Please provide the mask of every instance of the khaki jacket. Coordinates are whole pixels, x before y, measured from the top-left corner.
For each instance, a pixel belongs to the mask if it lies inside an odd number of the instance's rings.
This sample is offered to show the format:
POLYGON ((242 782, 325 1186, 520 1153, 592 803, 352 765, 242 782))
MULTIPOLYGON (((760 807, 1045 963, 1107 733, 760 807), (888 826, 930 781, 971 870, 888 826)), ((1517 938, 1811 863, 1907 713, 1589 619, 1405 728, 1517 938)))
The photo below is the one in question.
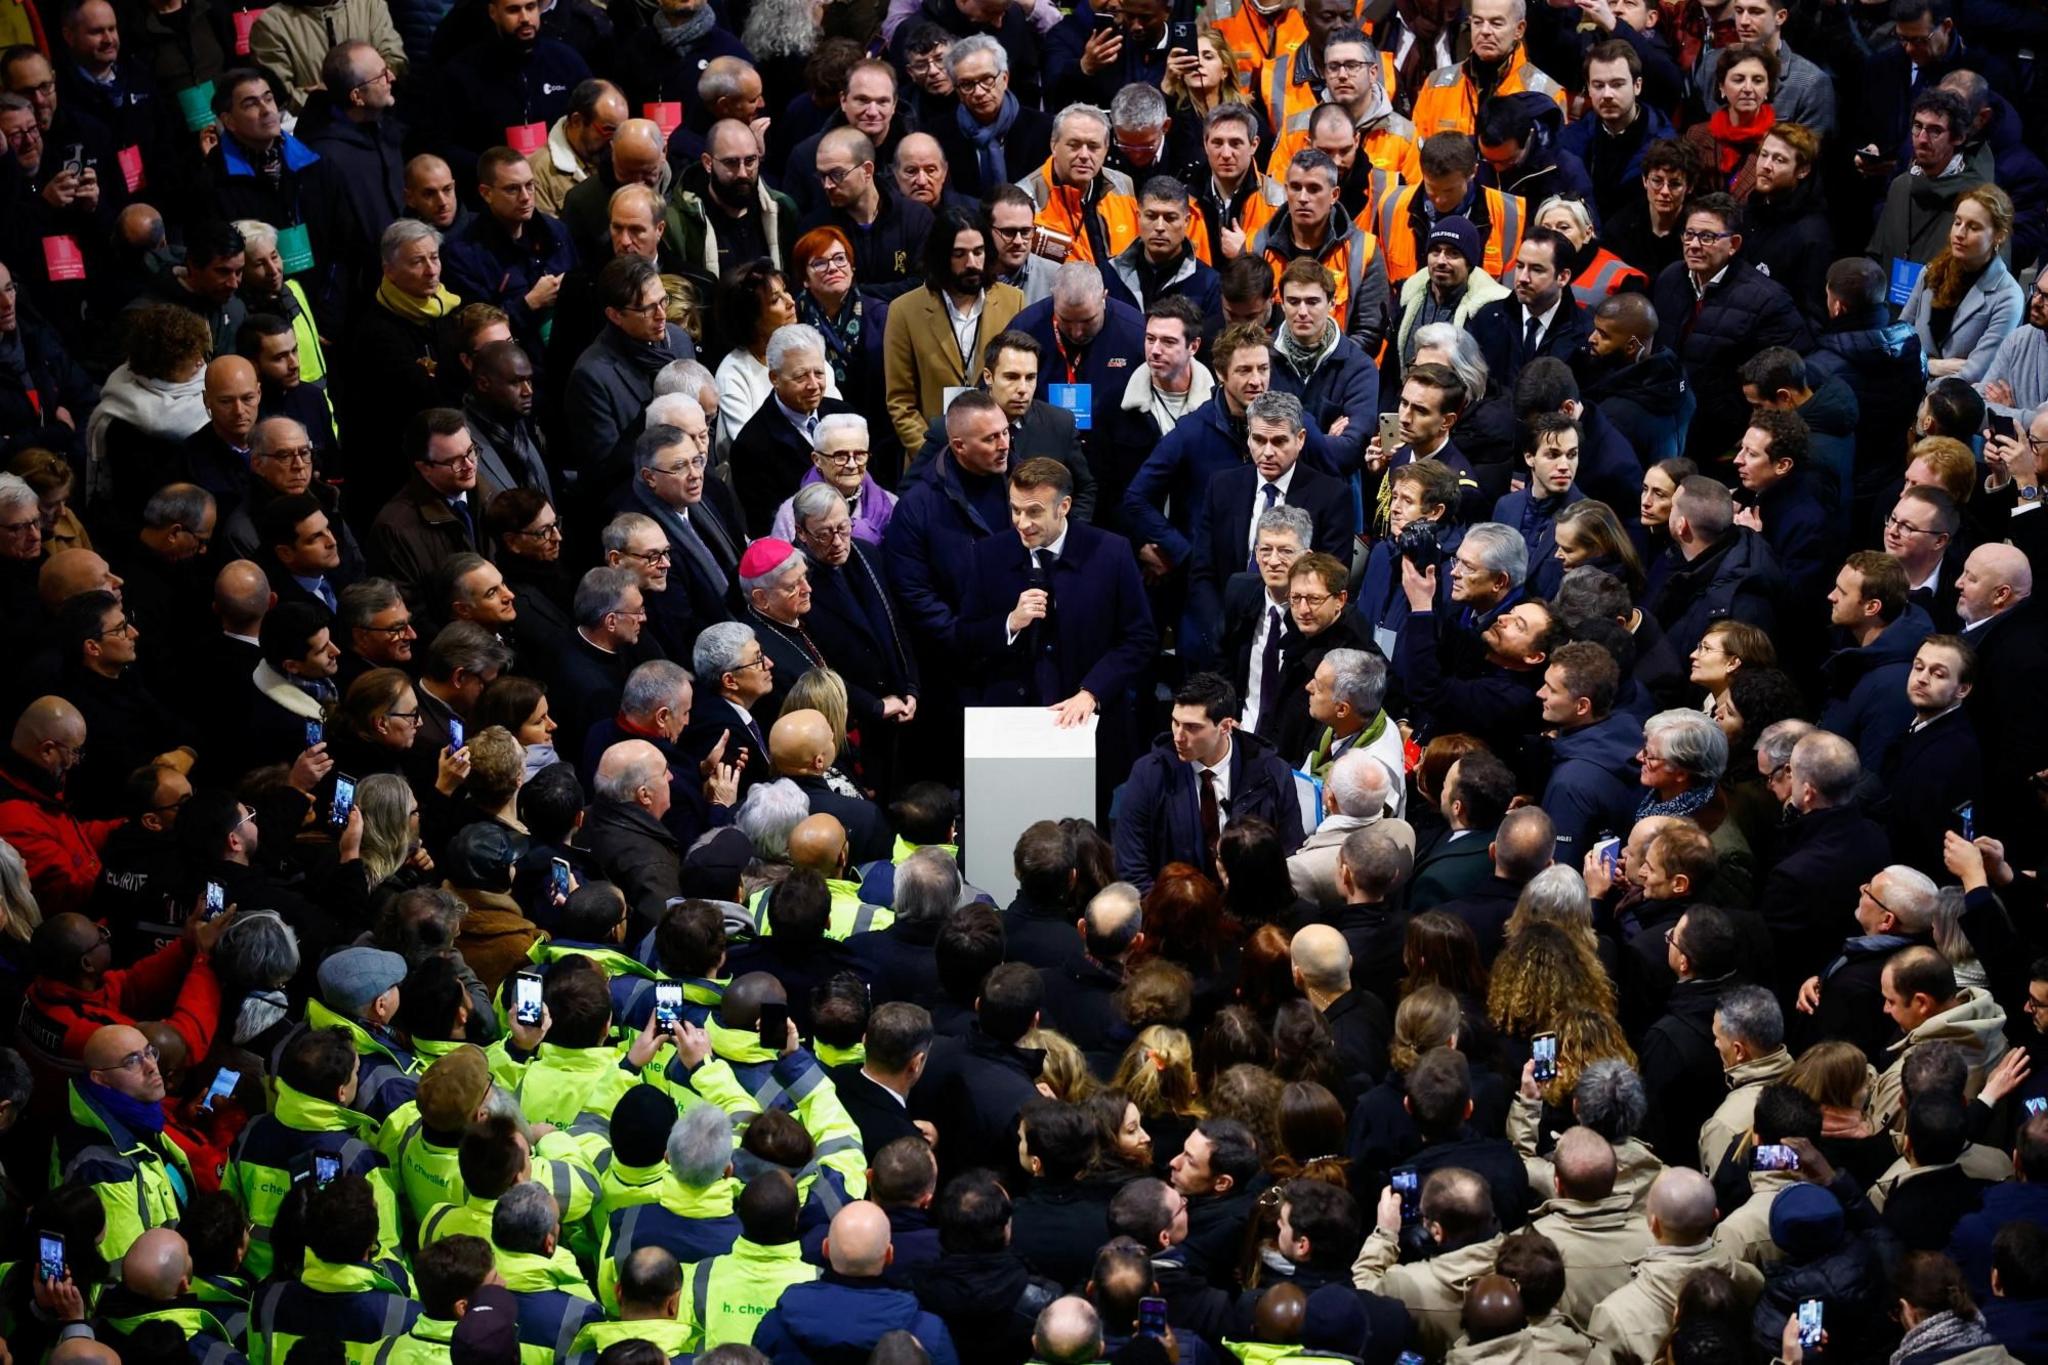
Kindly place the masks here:
POLYGON ((570 190, 587 178, 592 168, 583 162, 568 142, 565 116, 555 121, 544 144, 526 158, 534 176, 533 184, 536 209, 559 218, 563 200, 570 190))
POLYGON ((1998 1182, 2013 1176, 2012 1155, 1993 1147, 1972 1143, 1967 1146, 1957 1161, 1926 1167, 1913 1167, 1902 1154, 1872 1185, 1866 1194, 1873 1208, 1881 1213, 1891 1193, 1912 1178, 1937 1171, 1959 1168, 1968 1178, 1998 1182))
POLYGON ((284 3, 270 5, 250 33, 250 64, 266 67, 286 84, 286 97, 293 112, 303 107, 308 91, 318 85, 321 65, 332 45, 343 40, 358 40, 370 43, 389 65, 394 76, 402 77, 407 71, 407 57, 384 0, 335 0, 327 5, 284 3))
POLYGON ((1913 1048, 1929 1042, 1948 1041, 1961 1047, 1970 1065, 1965 1096, 1974 1096, 2008 1047, 2004 1032, 2005 1012, 1983 987, 1965 987, 1957 1003, 1926 1020, 1889 1048, 1895 1059, 1874 1083, 1869 1102, 1872 1122, 1888 1127, 1902 1127, 1904 1111, 1902 1072, 1904 1060, 1913 1048))
POLYGON ((1471 1244, 1412 1264, 1399 1264, 1399 1247, 1395 1236, 1376 1226, 1363 1245, 1352 1269, 1354 1287, 1399 1300, 1409 1311, 1417 1325, 1418 1339, 1426 1359, 1440 1362, 1463 1330, 1461 1321, 1465 1292, 1474 1279, 1493 1272, 1502 1238, 1500 1233, 1485 1241, 1471 1244))
POLYGON ((975 387, 982 370, 981 353, 986 344, 1006 329, 1025 306, 1024 295, 1012 286, 996 283, 987 288, 973 355, 962 357, 945 300, 929 286, 911 290, 891 301, 884 330, 885 400, 890 419, 907 453, 922 449, 931 422, 943 416, 942 400, 946 387, 975 387))
POLYGON ((1444 1365, 1583 1365, 1595 1345, 1592 1340, 1556 1311, 1528 1324, 1521 1332, 1476 1345, 1462 1335, 1445 1357, 1444 1365))
POLYGON ((1647 1365, 1656 1358, 1669 1334, 1678 1296, 1686 1278, 1701 1268, 1716 1268, 1730 1274, 1746 1309, 1753 1305, 1763 1286, 1763 1274, 1754 1266, 1734 1258, 1727 1250, 1710 1240, 1689 1247, 1655 1246, 1636 1263, 1631 1282, 1601 1302, 1593 1312, 1587 1330, 1597 1344, 1589 1359, 1589 1365, 1647 1365))
POLYGON ((1774 1052, 1725 1071, 1723 1076, 1731 1092, 1701 1128, 1699 1142, 1701 1170, 1711 1178, 1729 1151, 1745 1137, 1751 1126, 1758 1096, 1762 1088, 1779 1080, 1791 1069, 1794 1060, 1787 1049, 1781 1047, 1774 1052))
MULTIPOLYGON (((1537 1155, 1541 1102, 1523 1097, 1518 1092, 1512 1100, 1507 1122, 1507 1137, 1523 1160, 1530 1187, 1539 1201, 1556 1198, 1557 1192, 1553 1165, 1550 1160, 1537 1155)), ((1614 1192, 1629 1194, 1632 1210, 1641 1212, 1647 1200, 1650 1187, 1665 1166, 1651 1148, 1638 1139, 1632 1138, 1614 1149, 1617 1167, 1614 1192)))
POLYGON ((1566 1270, 1566 1289, 1555 1313, 1582 1329, 1601 1300, 1630 1282, 1633 1265, 1655 1245, 1644 1215, 1632 1205, 1629 1194, 1618 1190, 1595 1204, 1555 1197, 1539 1209, 1530 1229, 1549 1238, 1558 1248, 1566 1270))
POLYGON ((1751 1197, 1726 1217, 1715 1229, 1714 1241, 1736 1257, 1760 1268, 1767 1267, 1783 1259, 1783 1252, 1772 1240, 1770 1232, 1770 1211, 1779 1192, 1802 1181, 1800 1175, 1787 1171, 1757 1171, 1750 1174, 1751 1197))

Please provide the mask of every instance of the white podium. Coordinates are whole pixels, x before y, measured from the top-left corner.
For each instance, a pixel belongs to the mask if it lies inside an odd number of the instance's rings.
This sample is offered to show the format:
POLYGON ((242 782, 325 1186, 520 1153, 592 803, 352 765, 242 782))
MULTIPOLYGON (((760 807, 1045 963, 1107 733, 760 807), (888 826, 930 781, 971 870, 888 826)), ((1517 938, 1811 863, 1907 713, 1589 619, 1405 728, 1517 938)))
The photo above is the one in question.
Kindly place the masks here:
POLYGON ((1008 905, 1017 892, 1014 864, 1015 845, 1023 830, 1039 820, 1075 817, 1092 819, 1095 811, 1096 734, 1099 716, 1073 728, 1059 729, 1050 710, 1042 707, 970 707, 965 710, 963 819, 965 831, 962 853, 967 877, 1003 907, 1008 905))

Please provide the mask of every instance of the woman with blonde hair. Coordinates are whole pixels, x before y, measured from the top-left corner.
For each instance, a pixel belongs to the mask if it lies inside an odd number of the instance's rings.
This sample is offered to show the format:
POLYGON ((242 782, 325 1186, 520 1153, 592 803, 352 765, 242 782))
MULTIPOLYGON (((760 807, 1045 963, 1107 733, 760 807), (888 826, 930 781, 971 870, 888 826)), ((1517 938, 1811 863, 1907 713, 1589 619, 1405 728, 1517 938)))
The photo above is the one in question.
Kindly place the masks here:
POLYGON ((0 933, 21 943, 26 944, 42 921, 23 855, 12 845, 0 839, 0 903, 4 903, 5 921, 0 927, 0 933))
POLYGON ((1071 1103, 1085 1102, 1098 1085, 1080 1048, 1063 1034, 1049 1028, 1039 1027, 1028 1031, 1019 1042, 1021 1047, 1041 1050, 1044 1054, 1039 1080, 1053 1092, 1055 1098, 1071 1103))
POLYGON ((2023 322, 2026 310, 2026 295, 2000 255, 2011 238, 2015 212, 2012 200, 2001 187, 1986 182, 1965 190, 1955 202, 1947 244, 1915 282, 1899 317, 1914 328, 1927 363, 1928 387, 1951 375, 1973 384, 1982 380, 2005 337, 2023 322))
MULTIPOLYGON (((1592 943, 1563 925, 1535 920, 1509 936, 1493 970, 1488 997, 1489 1016, 1501 1036, 1511 1063, 1526 1056, 1529 1042, 1536 1034, 1556 1031, 1559 1018, 1581 1007, 1611 1015, 1616 1005, 1613 987, 1592 943)), ((1503 1069, 1519 1070, 1518 1064, 1503 1069)))
POLYGON ((1154 1026, 1143 1029, 1126 1049, 1108 1085, 1124 1093, 1135 1104, 1152 1138, 1155 1153, 1177 1154, 1188 1133, 1209 1112, 1202 1099, 1196 1076, 1192 1041, 1186 1032, 1178 1028, 1154 1026))
POLYGON ((1201 141, 1210 112, 1224 105, 1240 106, 1252 115, 1256 128, 1251 153, 1253 175, 1264 158, 1258 153, 1274 148, 1274 134, 1264 102, 1257 97, 1255 74, 1248 79, 1241 67, 1242 55, 1233 48, 1227 36, 1218 28, 1205 23, 1196 30, 1193 53, 1168 53, 1167 69, 1158 83, 1172 114, 1166 150, 1167 165, 1206 165, 1201 141))
POLYGON ((405 777, 394 773, 377 773, 363 779, 358 784, 356 804, 362 815, 361 857, 374 911, 388 897, 431 883, 434 864, 420 840, 418 803, 405 777))
POLYGON ((1574 568, 1588 566, 1610 574, 1622 582, 1634 601, 1643 596, 1645 576, 1637 549, 1613 508, 1604 502, 1589 498, 1568 506, 1555 516, 1555 556, 1560 566, 1557 577, 1574 568))
MULTIPOLYGON (((1351 1152, 1362 1171, 1379 1172, 1398 1164, 1421 1148, 1421 1137, 1406 1106, 1406 1077, 1423 1055, 1441 1047, 1460 1048, 1466 1010, 1455 993, 1439 984, 1418 985, 1403 999, 1395 1012, 1393 1036, 1389 1049, 1389 1075, 1360 1099, 1353 1112, 1351 1152)), ((1471 1068, 1473 1112, 1471 1122, 1476 1131, 1499 1133, 1504 1128, 1510 1094, 1500 1075, 1487 1066, 1471 1068)))
POLYGON ((1573 1124, 1571 1101, 1581 1073, 1593 1063, 1605 1060, 1619 1061, 1633 1069, 1638 1059, 1611 1010, 1592 1008, 1564 1008, 1551 1022, 1558 1041, 1557 1076, 1541 1090, 1546 1109, 1543 1122, 1547 1130, 1560 1130, 1573 1124))
POLYGON ((1800 1054, 1782 1080, 1805 1094, 1820 1106, 1822 1117, 1821 1151, 1837 1168, 1852 1171, 1867 1187, 1878 1180, 1898 1157, 1891 1133, 1872 1122, 1866 1110, 1876 1074, 1862 1048, 1843 1040, 1827 1040, 1814 1044, 1800 1054))

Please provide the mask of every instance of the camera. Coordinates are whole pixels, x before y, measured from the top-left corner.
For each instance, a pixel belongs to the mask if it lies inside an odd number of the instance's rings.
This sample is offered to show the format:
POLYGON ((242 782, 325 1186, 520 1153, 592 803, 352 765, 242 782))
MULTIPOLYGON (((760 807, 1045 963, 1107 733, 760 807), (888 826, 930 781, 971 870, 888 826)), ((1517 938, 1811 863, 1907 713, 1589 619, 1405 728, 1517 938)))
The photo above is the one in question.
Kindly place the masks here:
POLYGON ((1415 566, 1419 573, 1439 568, 1444 557, 1439 537, 1439 523, 1429 520, 1415 520, 1403 527, 1394 538, 1397 552, 1415 566))

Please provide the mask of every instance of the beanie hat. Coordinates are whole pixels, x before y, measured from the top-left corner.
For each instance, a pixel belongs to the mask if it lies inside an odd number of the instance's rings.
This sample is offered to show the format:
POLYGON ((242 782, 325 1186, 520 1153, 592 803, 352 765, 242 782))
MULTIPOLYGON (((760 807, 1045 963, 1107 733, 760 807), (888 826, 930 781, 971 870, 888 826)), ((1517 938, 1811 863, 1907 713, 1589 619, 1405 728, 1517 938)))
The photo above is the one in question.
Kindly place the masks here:
POLYGON ((417 1091, 417 1103, 420 1116, 428 1129, 441 1133, 458 1133, 466 1128, 490 1091, 491 1077, 483 1051, 473 1045, 465 1044, 435 1061, 420 1078, 417 1091))
POLYGON ((368 946, 345 948, 328 956, 318 968, 317 980, 323 1002, 330 1008, 350 1016, 358 1014, 363 1007, 402 983, 408 973, 405 959, 396 953, 368 946))
POLYGON ((1363 1356, 1367 1342, 1369 1326, 1359 1292, 1347 1283, 1325 1284, 1309 1296, 1303 1320, 1301 1344, 1304 1348, 1333 1351, 1350 1356, 1363 1356))
POLYGON ((745 833, 734 826, 725 826, 702 838, 685 854, 677 887, 683 899, 703 899, 728 902, 734 899, 743 875, 754 856, 753 845, 745 833))
POLYGON ((1781 1189, 1772 1201, 1769 1224, 1772 1241, 1794 1260, 1809 1260, 1833 1250, 1841 1243, 1845 1232, 1845 1214, 1837 1197, 1825 1187, 1801 1182, 1781 1189))
POLYGON ((1483 246, 1477 230, 1467 218, 1461 215, 1452 215, 1438 219, 1428 236, 1425 252, 1439 243, 1447 243, 1460 252, 1470 267, 1478 267, 1483 259, 1483 246))
POLYGON ((739 566, 739 577, 743 580, 753 579, 775 571, 797 553, 795 546, 789 541, 773 537, 765 537, 751 542, 742 556, 739 566))

